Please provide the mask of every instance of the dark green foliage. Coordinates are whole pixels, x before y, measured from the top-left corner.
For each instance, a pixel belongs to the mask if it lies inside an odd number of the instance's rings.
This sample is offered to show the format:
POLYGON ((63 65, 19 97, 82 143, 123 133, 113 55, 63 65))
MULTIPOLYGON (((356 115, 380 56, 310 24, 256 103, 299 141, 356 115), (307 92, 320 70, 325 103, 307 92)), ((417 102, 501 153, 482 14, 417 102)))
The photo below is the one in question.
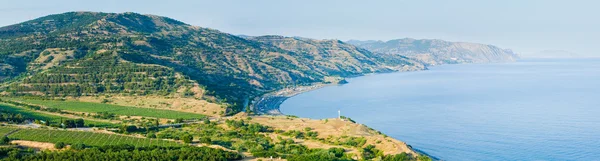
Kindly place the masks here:
POLYGON ((227 120, 226 123, 229 127, 236 128, 241 129, 239 130, 245 131, 250 133, 265 132, 272 132, 272 130, 265 126, 260 124, 252 123, 247 123, 242 120, 238 121, 234 120, 227 120))
POLYGON ((422 155, 416 156, 409 154, 403 152, 403 153, 398 154, 394 155, 384 155, 386 156, 382 157, 382 161, 430 161, 432 160, 430 157, 422 155))
POLYGON ((331 137, 331 136, 326 139, 322 140, 325 142, 329 143, 329 144, 346 146, 359 148, 366 144, 367 141, 366 138, 362 137, 353 137, 345 136, 345 135, 338 138, 334 137, 331 137))
POLYGON ((155 146, 142 148, 138 148, 128 145, 118 145, 116 146, 107 146, 77 150, 53 151, 46 151, 34 154, 28 153, 21 150, 12 148, 10 149, 0 148, 0 156, 7 156, 4 154, 10 154, 3 160, 29 160, 33 161, 38 160, 52 161, 75 160, 166 160, 170 161, 187 160, 217 161, 236 160, 242 159, 241 155, 236 153, 224 151, 223 150, 204 147, 157 147, 155 146), (12 155, 9 153, 15 153, 12 155))
POLYGON ((72 145, 71 144, 71 149, 78 150, 82 150, 86 148, 87 146, 85 144, 81 143, 77 143, 72 145))
POLYGON ((120 129, 120 132, 125 133, 129 133, 137 131, 139 129, 136 126, 132 125, 122 125, 120 129))
POLYGON ((291 161, 310 161, 308 160, 315 161, 350 161, 353 159, 345 158, 341 158, 336 156, 336 154, 326 150, 321 150, 321 151, 305 154, 290 157, 286 160, 291 161))
POLYGON ((155 133, 149 133, 145 136, 148 138, 156 138, 157 137, 155 133))
POLYGON ((305 133, 300 131, 292 130, 288 131, 285 132, 281 134, 283 135, 288 136, 289 136, 294 138, 301 139, 305 138, 305 133))
POLYGON ((57 149, 61 149, 65 147, 67 145, 63 142, 59 142, 55 143, 54 147, 57 149))
POLYGON ((79 119, 71 120, 72 119, 64 120, 63 121, 61 125, 66 128, 70 128, 83 127, 85 126, 84 120, 80 118, 79 119))
POLYGON ((114 119, 116 118, 116 114, 107 112, 98 112, 100 113, 95 113, 97 114, 92 116, 92 117, 102 119, 114 119))
POLYGON ((375 146, 371 145, 369 145, 361 149, 360 150, 362 158, 368 160, 372 159, 376 157, 382 157, 383 155, 383 151, 376 149, 375 146))
POLYGON ((0 138, 0 145, 4 145, 9 144, 10 140, 7 136, 2 136, 2 138, 0 138))
POLYGON ((193 139, 193 136, 191 135, 184 135, 182 139, 184 142, 185 143, 192 143, 193 139))
POLYGON ((201 137, 199 140, 200 143, 208 144, 212 144, 212 141, 210 137, 201 137))
POLYGON ((17 158, 19 158, 23 156, 32 154, 35 152, 31 149, 24 149, 16 147, 0 147, 0 160, 21 160, 17 158))
POLYGON ((291 130, 283 132, 282 131, 282 135, 287 136, 293 137, 299 139, 316 139, 317 135, 318 137, 318 132, 313 131, 312 132, 310 128, 304 130, 307 132, 295 131, 297 130, 291 130))
POLYGON ((342 157, 344 155, 345 151, 343 148, 337 148, 333 147, 335 148, 331 148, 328 150, 331 154, 332 153, 337 157, 342 157))
POLYGON ((348 117, 344 116, 340 116, 341 119, 352 122, 353 123, 357 123, 355 121, 348 117))

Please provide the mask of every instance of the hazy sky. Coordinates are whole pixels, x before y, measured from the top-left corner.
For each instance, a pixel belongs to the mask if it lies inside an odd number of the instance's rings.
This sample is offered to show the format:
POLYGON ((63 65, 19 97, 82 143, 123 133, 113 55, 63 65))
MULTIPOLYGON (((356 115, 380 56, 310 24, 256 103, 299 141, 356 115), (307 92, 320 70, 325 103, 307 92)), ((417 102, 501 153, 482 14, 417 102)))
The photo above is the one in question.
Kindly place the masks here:
POLYGON ((258 35, 275 34, 289 36, 298 36, 323 39, 333 39, 386 40, 409 37, 414 38, 433 38, 446 40, 485 43, 513 49, 518 52, 526 54, 543 50, 565 50, 584 55, 593 55, 600 56, 599 42, 600 34, 600 2, 592 0, 377 0, 372 1, 358 0, 238 0, 193 1, 175 0, 101 0, 94 1, 72 0, 17 0, 13 1, 3 1, 0 7, 0 26, 6 26, 46 15, 72 11, 129 12, 136 12, 170 17, 197 26, 208 27, 235 34, 258 35))

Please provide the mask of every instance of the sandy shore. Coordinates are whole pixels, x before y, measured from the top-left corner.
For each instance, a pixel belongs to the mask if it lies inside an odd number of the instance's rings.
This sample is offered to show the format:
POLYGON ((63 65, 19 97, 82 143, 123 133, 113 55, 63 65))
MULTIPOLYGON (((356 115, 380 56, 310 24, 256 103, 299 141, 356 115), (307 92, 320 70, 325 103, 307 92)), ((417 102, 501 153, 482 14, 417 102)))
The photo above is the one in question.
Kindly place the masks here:
POLYGON ((319 83, 314 85, 306 86, 299 86, 291 88, 286 88, 276 91, 268 93, 264 95, 253 100, 250 107, 256 114, 277 115, 283 115, 279 109, 280 106, 286 99, 299 94, 324 87, 338 84, 327 84, 319 83))

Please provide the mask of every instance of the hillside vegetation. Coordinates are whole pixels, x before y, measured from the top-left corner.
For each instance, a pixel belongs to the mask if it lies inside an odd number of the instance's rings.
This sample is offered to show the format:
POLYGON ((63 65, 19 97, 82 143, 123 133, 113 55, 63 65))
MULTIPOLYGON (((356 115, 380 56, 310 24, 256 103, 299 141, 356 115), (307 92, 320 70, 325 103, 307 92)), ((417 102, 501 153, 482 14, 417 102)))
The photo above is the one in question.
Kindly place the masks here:
POLYGON ((319 40, 283 38, 284 41, 269 41, 267 37, 243 38, 211 29, 193 26, 165 17, 127 13, 70 12, 61 14, 51 15, 25 22, 0 28, 0 80, 4 83, 0 87, 3 95, 35 95, 53 97, 75 97, 104 95, 143 96, 149 95, 182 98, 191 98, 224 104, 231 108, 227 113, 231 114, 236 112, 252 98, 267 92, 292 85, 304 85, 325 81, 327 77, 342 77, 360 75, 368 73, 424 69, 419 64, 411 61, 404 57, 373 53, 336 40, 319 40), (287 45, 288 41, 296 45, 287 45))

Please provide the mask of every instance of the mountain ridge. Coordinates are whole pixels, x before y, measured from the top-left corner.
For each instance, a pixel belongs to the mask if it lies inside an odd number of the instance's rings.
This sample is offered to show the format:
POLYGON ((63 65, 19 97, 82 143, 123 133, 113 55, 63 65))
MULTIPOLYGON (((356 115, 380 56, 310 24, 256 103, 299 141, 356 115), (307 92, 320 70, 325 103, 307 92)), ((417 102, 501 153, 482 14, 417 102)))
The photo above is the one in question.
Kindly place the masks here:
POLYGON ((348 43, 361 47, 376 53, 393 54, 400 54, 418 60, 423 63, 430 65, 449 64, 474 63, 512 62, 519 58, 511 49, 503 49, 492 45, 464 42, 453 42, 436 39, 421 39, 405 38, 403 39, 396 39, 387 41, 373 40, 359 41, 361 40, 349 40, 348 43))

